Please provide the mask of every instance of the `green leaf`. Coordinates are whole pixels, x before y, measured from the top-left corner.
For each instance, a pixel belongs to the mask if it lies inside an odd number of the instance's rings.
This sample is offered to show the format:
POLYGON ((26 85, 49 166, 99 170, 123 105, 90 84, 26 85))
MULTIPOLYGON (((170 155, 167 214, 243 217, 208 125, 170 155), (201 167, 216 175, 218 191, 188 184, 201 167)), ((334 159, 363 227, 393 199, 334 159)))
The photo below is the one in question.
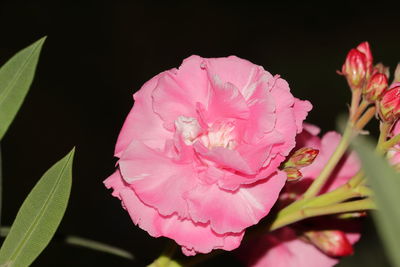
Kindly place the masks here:
POLYGON ((379 208, 377 212, 373 213, 373 217, 377 227, 378 231, 383 242, 389 258, 394 266, 400 266, 400 254, 397 249, 400 248, 400 210, 398 206, 400 202, 400 175, 388 164, 387 160, 377 154, 371 141, 364 138, 362 140, 358 140, 353 146, 357 152, 362 162, 362 165, 368 179, 368 182, 374 190, 376 202, 379 208))
POLYGON ((10 263, 14 266, 29 266, 47 245, 54 234, 65 212, 70 194, 72 178, 72 165, 74 148, 70 153, 50 168, 41 178, 26 198, 19 211, 9 233, 0 250, 0 265, 10 263))
POLYGON ((13 120, 23 101, 28 91, 34 77, 36 67, 41 49, 46 37, 45 36, 28 47, 22 50, 15 55, 0 68, 0 140, 2 139, 9 126, 13 120))

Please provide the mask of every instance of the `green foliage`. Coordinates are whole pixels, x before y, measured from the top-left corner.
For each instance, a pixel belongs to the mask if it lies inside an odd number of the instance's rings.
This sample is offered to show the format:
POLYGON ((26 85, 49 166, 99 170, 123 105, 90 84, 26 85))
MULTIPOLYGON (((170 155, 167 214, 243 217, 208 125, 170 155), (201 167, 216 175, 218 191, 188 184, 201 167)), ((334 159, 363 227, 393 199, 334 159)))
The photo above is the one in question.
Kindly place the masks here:
POLYGON ((378 206, 379 210, 373 214, 373 217, 386 249, 389 258, 394 266, 400 266, 400 254, 397 249, 400 248, 400 209, 397 207, 400 200, 400 175, 388 164, 387 160, 375 153, 373 146, 371 141, 365 139, 357 141, 354 145, 354 147, 360 158, 369 183, 374 190, 376 202, 378 206))
POLYGON ((66 209, 70 193, 72 180, 72 165, 74 153, 74 149, 49 169, 38 182, 26 198, 19 211, 9 233, 0 250, 0 266, 3 264, 9 264, 12 266, 29 266, 46 246, 50 241, 56 230, 63 216, 66 209))
POLYGON ((15 55, 0 68, 0 140, 2 139, 9 126, 13 120, 23 101, 28 91, 34 77, 36 67, 41 49, 46 37, 45 36, 28 47, 22 50, 15 55))

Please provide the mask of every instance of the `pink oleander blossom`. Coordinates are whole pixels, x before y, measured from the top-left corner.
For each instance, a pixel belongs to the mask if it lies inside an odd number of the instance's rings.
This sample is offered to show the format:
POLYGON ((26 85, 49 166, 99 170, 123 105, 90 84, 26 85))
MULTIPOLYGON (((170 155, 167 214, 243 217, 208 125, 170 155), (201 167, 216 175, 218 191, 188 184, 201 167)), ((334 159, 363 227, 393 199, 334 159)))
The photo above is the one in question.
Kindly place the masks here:
POLYGON ((302 129, 302 123, 311 107, 310 103, 293 97, 286 81, 265 71, 262 67, 234 56, 223 58, 202 58, 198 56, 191 56, 183 61, 181 67, 160 73, 145 84, 134 96, 135 103, 124 124, 116 145, 115 156, 119 158, 117 171, 104 181, 107 188, 114 188, 113 196, 118 197, 130 215, 134 223, 154 237, 165 236, 177 241, 186 255, 209 252, 214 249, 231 250, 239 246, 246 228, 257 223, 270 212, 286 180, 286 174, 277 168, 296 144, 295 137, 302 129))
MULTIPOLYGON (((339 230, 338 233, 343 232, 347 243, 353 244, 358 241, 359 237, 360 226, 358 221, 353 219, 342 220, 332 216, 309 219, 290 226, 284 227, 273 232, 258 237, 243 245, 238 252, 239 257, 249 266, 258 267, 268 266, 281 267, 293 266, 300 267, 326 267, 335 265, 339 261, 339 257, 332 257, 323 252, 305 238, 304 231, 310 231, 339 230)), ((333 152, 340 140, 340 135, 335 132, 328 132, 321 138, 318 137, 319 129, 311 125, 305 125, 305 130, 297 137, 297 147, 308 147, 319 149, 319 154, 314 162, 301 170, 304 178, 301 181, 288 183, 281 195, 280 198, 283 203, 293 202, 297 198, 301 196, 305 191, 313 180, 317 177, 333 152)), ((329 179, 322 192, 328 192, 344 184, 357 173, 360 167, 359 161, 354 154, 346 156, 339 164, 329 179)), ((343 248, 349 250, 349 244, 343 244, 347 247, 343 248)), ((337 253, 344 253, 338 249, 337 253)))

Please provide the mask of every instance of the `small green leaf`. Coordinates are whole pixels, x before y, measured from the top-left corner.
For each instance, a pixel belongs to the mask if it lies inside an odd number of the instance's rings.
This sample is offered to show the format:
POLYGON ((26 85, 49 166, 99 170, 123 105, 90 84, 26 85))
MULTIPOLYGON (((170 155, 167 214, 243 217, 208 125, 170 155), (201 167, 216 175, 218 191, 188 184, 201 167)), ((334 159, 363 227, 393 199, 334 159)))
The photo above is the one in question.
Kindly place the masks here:
POLYGON ((383 242, 389 258, 394 266, 400 266, 400 254, 397 249, 400 248, 400 210, 398 206, 400 202, 400 175, 388 164, 387 160, 377 154, 374 149, 371 141, 363 138, 365 140, 358 140, 353 146, 357 152, 362 162, 363 169, 368 179, 368 182, 374 190, 376 202, 378 206, 378 211, 372 214, 383 242))
POLYGON ((0 250, 0 264, 12 263, 13 266, 29 266, 48 244, 55 232, 65 212, 70 194, 72 178, 72 165, 74 148, 70 153, 50 168, 41 178, 26 198, 19 211, 9 233, 0 250))
POLYGON ((28 91, 34 77, 36 67, 41 49, 46 37, 45 36, 28 47, 22 50, 15 55, 0 68, 0 141, 4 135, 19 109, 28 91))

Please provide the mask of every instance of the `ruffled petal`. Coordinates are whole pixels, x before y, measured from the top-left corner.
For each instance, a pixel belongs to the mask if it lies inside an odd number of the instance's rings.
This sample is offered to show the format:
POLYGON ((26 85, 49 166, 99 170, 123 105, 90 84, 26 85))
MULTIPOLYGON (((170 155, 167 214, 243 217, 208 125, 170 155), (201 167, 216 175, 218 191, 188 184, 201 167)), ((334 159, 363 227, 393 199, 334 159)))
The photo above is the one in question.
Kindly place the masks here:
POLYGON ((143 203, 137 196, 134 191, 129 188, 117 171, 107 179, 104 182, 107 188, 114 188, 113 195, 121 199, 124 207, 129 213, 134 223, 154 237, 164 236, 174 239, 179 245, 183 246, 182 250, 187 255, 194 255, 197 253, 208 253, 214 249, 232 250, 238 247, 243 237, 244 232, 238 233, 227 233, 220 235, 215 233, 208 224, 196 224, 189 220, 179 219, 176 215, 166 216, 160 215, 157 210, 143 203))
POLYGON ((276 201, 281 190, 286 180, 286 175, 279 171, 275 176, 259 181, 254 184, 240 187, 236 192, 222 190, 216 185, 206 185, 200 184, 194 189, 187 193, 187 198, 190 216, 195 222, 210 223, 213 230, 218 233, 235 232, 241 232, 243 229, 255 224, 267 214, 276 201))
POLYGON ((161 149, 164 145, 166 139, 171 138, 171 133, 166 130, 162 125, 162 120, 153 112, 151 100, 151 94, 155 87, 161 74, 144 84, 140 90, 134 95, 135 103, 132 109, 129 113, 120 132, 115 149, 115 156, 120 157, 123 152, 133 139, 143 142, 149 147, 161 149))
POLYGON ((202 59, 197 56, 192 56, 183 61, 183 62, 179 69, 174 69, 165 72, 159 75, 158 82, 151 95, 154 112, 160 116, 164 122, 164 127, 170 131, 174 131, 174 122, 178 116, 196 117, 196 102, 207 104, 209 91, 208 88, 208 80, 206 71, 201 68, 202 59))
POLYGON ((186 203, 182 196, 186 191, 191 189, 195 185, 197 180, 196 173, 191 164, 177 164, 159 152, 153 150, 139 142, 133 141, 121 157, 119 165, 123 179, 127 182, 141 200, 145 203, 157 209, 163 215, 168 215, 176 213, 181 217, 187 217, 187 208, 186 203))

